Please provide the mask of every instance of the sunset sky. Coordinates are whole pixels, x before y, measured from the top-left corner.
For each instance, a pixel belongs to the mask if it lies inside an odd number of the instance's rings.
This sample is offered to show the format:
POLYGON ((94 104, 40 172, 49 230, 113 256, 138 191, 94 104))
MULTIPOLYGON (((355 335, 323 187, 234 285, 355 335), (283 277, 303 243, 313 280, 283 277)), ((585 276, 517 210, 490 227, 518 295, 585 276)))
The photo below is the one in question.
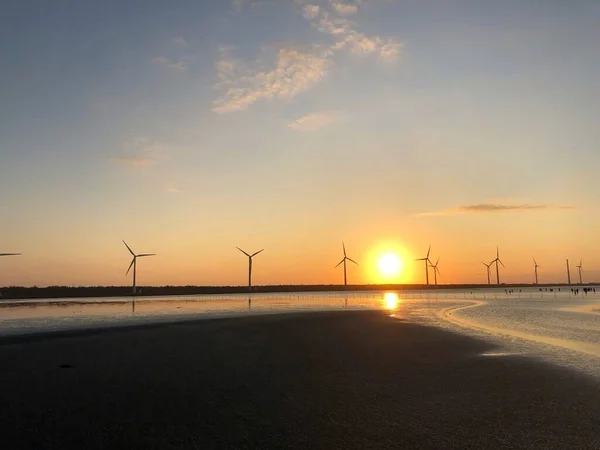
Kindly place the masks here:
POLYGON ((600 3, 596 0, 311 0, 64 0, 7 0, 0 16, 0 252, 22 252, 23 256, 0 258, 0 285, 125 285, 129 254, 120 240, 125 239, 135 251, 159 254, 139 261, 139 284, 245 285, 248 262, 235 246, 252 252, 265 248, 254 263, 254 284, 298 284, 343 283, 341 240, 360 266, 348 266, 348 283, 424 282, 422 263, 413 262, 432 246, 432 260, 440 259, 440 283, 486 282, 484 262, 493 259, 499 244, 505 282, 533 282, 533 255, 540 265, 540 282, 565 281, 564 259, 569 257, 574 267, 583 258, 584 281, 600 280, 600 3), (386 279, 376 272, 377 257, 387 250, 397 253, 405 263, 402 275, 386 279))

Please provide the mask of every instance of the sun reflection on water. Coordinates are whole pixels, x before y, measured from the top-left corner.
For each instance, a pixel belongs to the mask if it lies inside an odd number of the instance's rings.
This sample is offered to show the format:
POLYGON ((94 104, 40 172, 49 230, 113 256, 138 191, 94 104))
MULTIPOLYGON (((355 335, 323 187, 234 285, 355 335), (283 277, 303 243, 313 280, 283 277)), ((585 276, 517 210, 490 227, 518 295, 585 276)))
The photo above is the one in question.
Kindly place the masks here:
POLYGON ((392 311, 396 310, 396 309, 401 301, 399 298, 397 293, 393 293, 389 292, 384 294, 384 300, 383 298, 384 307, 389 310, 392 311))

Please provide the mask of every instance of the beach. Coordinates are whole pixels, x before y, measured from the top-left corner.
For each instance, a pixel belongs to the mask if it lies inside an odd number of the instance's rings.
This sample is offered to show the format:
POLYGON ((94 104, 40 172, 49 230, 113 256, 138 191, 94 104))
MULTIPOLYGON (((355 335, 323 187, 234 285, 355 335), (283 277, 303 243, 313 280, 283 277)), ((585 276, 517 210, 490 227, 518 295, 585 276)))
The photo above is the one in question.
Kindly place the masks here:
POLYGON ((351 311, 269 315, 0 338, 0 447, 8 449, 98 449, 113 448, 200 449, 277 449, 506 448, 597 448, 600 437, 600 384, 595 378, 522 356, 484 356, 503 350, 483 341, 436 328, 404 322, 383 312, 351 311))

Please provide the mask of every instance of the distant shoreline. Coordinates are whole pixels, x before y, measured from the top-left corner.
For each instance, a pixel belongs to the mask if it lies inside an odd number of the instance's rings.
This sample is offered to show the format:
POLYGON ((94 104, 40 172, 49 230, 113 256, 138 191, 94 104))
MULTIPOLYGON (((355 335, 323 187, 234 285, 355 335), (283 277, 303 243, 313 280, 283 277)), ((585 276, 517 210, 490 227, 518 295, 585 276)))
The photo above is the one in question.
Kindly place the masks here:
MULTIPOLYGON (((535 285, 531 284, 503 284, 499 285, 477 284, 460 284, 434 285, 412 284, 351 285, 347 286, 339 285, 274 285, 256 286, 251 289, 253 294, 265 293, 316 292, 353 292, 362 291, 441 290, 489 289, 558 288, 579 288, 597 286, 597 282, 582 285, 552 284, 535 285)), ((97 286, 87 287, 65 286, 31 287, 11 287, 0 288, 1 300, 40 299, 63 298, 122 297, 131 295, 131 286, 97 286)), ((171 296, 204 295, 248 294, 248 286, 139 286, 137 296, 171 296)))

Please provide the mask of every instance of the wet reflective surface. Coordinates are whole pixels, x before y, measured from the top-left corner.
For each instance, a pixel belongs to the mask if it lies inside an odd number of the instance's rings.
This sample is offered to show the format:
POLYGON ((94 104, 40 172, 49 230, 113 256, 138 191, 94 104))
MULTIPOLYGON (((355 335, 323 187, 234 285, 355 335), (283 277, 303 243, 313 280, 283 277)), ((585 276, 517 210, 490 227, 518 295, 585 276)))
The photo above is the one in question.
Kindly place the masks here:
POLYGON ((551 361, 583 369, 591 373, 600 374, 600 288, 594 293, 575 295, 564 287, 550 292, 532 288, 510 291, 501 289, 416 291, 386 292, 382 291, 301 293, 164 297, 138 297, 134 303, 131 297, 10 301, 0 302, 0 336, 57 331, 96 328, 221 317, 315 311, 380 310, 394 319, 441 327, 493 341, 503 348, 482 356, 495 357, 518 354, 542 357, 551 361))

